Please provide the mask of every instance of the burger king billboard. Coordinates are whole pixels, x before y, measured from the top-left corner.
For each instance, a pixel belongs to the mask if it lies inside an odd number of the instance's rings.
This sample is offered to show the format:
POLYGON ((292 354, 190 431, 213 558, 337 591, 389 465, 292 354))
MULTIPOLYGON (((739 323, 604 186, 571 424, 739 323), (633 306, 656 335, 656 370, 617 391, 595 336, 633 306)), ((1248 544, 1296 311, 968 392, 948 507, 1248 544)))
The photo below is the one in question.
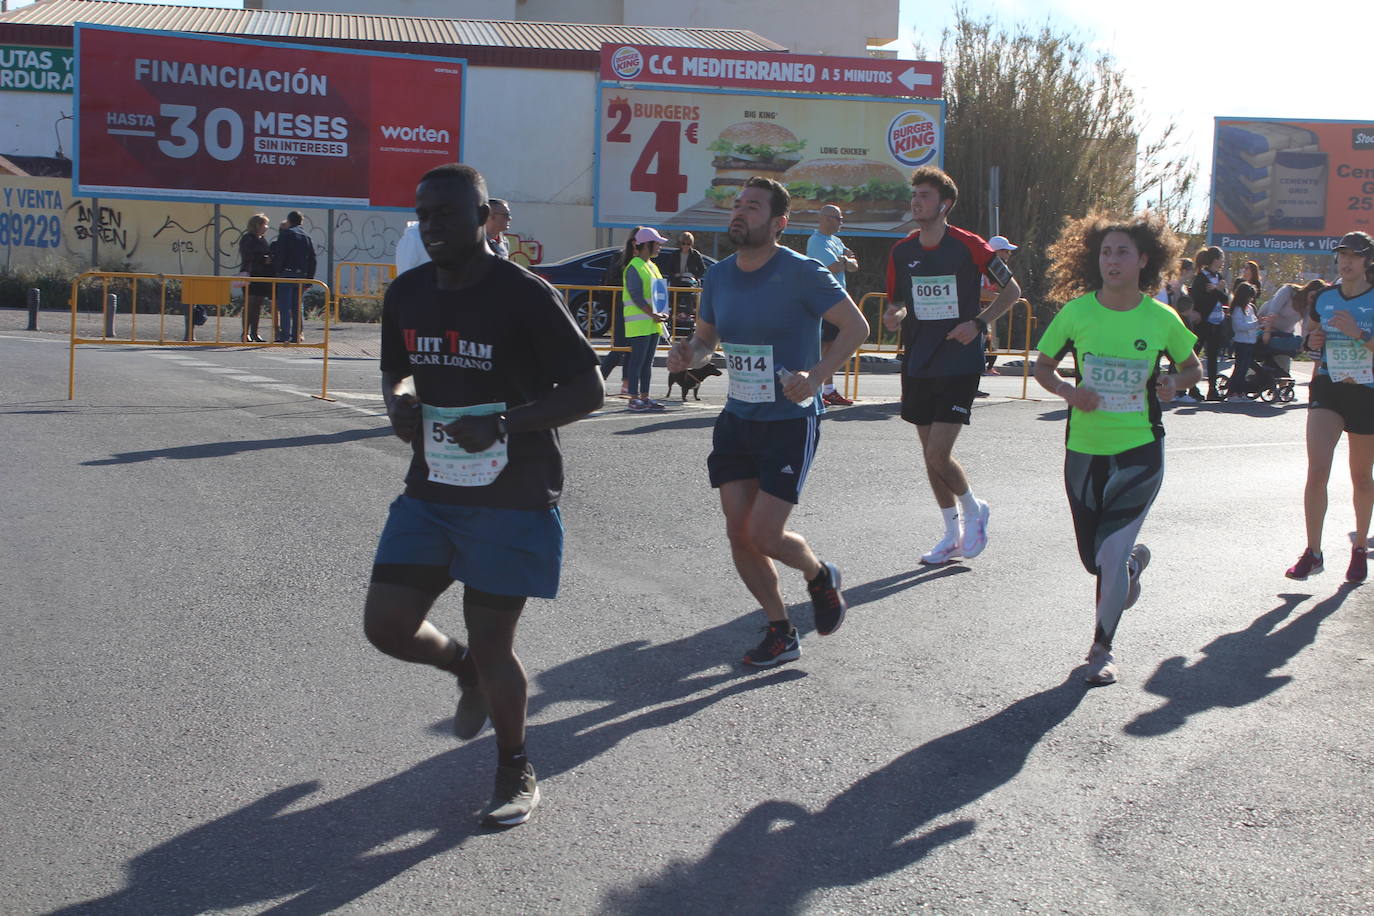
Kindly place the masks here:
MULTIPOLYGON (((904 235, 911 231, 908 176, 916 167, 943 162, 943 103, 939 101, 785 93, 746 93, 696 88, 650 88, 603 83, 600 89, 595 217, 598 226, 632 226, 645 224, 676 229, 724 230, 735 195, 751 176, 757 175, 781 181, 793 198, 789 231, 811 231, 820 208, 832 203, 846 212, 846 234, 904 235)), ((638 65, 628 54, 620 64, 627 72, 638 65)))

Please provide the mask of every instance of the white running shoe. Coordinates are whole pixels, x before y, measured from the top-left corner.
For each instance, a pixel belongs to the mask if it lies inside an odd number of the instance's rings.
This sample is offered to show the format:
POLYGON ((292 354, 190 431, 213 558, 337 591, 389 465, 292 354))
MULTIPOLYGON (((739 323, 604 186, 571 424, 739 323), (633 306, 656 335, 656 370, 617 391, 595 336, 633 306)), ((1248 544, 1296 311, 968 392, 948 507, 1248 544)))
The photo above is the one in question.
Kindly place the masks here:
POLYGON ((1084 678, 1087 683, 1099 686, 1114 684, 1117 680, 1118 672, 1113 655, 1109 650, 1095 642, 1086 657, 1087 667, 1084 678))
POLYGON ((947 535, 929 551, 921 555, 921 563, 931 565, 938 565, 946 563, 960 556, 960 538, 947 535))
POLYGON ((1141 592, 1140 576, 1150 563, 1151 553, 1148 547, 1142 544, 1136 544, 1131 550, 1128 561, 1128 574, 1129 580, 1127 597, 1124 607, 1130 609, 1139 599, 1141 592))
POLYGON ((960 547, 960 552, 964 558, 969 559, 977 557, 985 548, 988 542, 987 527, 990 514, 990 507, 985 501, 977 500, 978 510, 975 516, 964 521, 960 547))

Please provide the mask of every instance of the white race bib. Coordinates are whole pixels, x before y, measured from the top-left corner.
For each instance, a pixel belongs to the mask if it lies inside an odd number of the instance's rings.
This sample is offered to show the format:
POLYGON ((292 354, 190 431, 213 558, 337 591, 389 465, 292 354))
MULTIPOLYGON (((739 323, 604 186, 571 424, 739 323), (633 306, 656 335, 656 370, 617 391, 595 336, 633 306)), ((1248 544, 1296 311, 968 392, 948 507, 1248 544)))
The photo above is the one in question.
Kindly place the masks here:
POLYGON ((1084 385, 1101 397, 1099 409, 1111 412, 1136 412, 1145 409, 1145 388, 1151 373, 1151 362, 1147 360, 1110 357, 1086 354, 1083 361, 1084 375, 1084 385))
POLYGON ((738 401, 749 403, 772 403, 776 401, 773 355, 773 348, 769 345, 745 345, 723 342, 722 347, 725 353, 729 379, 728 396, 738 401))
POLYGON ((422 405, 422 432, 424 436, 424 454, 429 470, 429 480, 440 484, 468 487, 486 486, 494 482, 508 463, 507 442, 497 440, 485 451, 469 453, 456 443, 445 430, 446 426, 462 416, 500 414, 507 409, 504 402, 463 407, 438 407, 426 404, 422 405))
POLYGON ((1374 355, 1360 341, 1342 336, 1334 338, 1328 335, 1325 347, 1325 359, 1330 378, 1337 383, 1348 380, 1363 384, 1374 384, 1374 355))
POLYGON ((913 308, 916 317, 922 321, 955 319, 959 317, 959 307, 956 277, 950 275, 944 276, 920 277, 911 277, 911 289, 913 308))

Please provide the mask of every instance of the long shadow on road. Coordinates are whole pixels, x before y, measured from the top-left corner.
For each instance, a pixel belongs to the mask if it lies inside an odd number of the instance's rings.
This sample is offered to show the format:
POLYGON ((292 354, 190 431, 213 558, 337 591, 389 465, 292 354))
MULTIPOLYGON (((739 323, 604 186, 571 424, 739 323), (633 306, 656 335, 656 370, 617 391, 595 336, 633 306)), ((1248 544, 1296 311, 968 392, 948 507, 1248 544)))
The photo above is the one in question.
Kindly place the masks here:
POLYGON ((1031 751, 1049 731, 1070 715, 1088 689, 1077 672, 1060 685, 1018 701, 993 716, 915 748, 846 789, 815 814, 794 803, 772 799, 753 808, 698 861, 670 863, 659 876, 635 888, 613 892, 606 901, 608 911, 653 916, 665 913, 799 913, 810 893, 823 888, 857 885, 909 866, 937 848, 972 834, 976 822, 966 819, 938 825, 934 822, 1010 782, 1021 770, 1031 751))
POLYGON ((1146 691, 1166 699, 1166 704, 1136 717, 1123 728, 1126 733, 1139 736, 1158 736, 1181 728, 1190 717, 1214 708, 1235 708, 1259 701, 1293 680, 1291 676, 1276 676, 1271 673, 1286 664, 1315 641, 1320 624, 1337 610, 1356 586, 1347 584, 1280 629, 1276 629, 1310 594, 1279 594, 1280 605, 1260 616, 1243 630, 1221 635, 1202 649, 1203 657, 1189 665, 1181 655, 1164 660, 1143 687, 1146 691))
MULTIPOLYGON (((429 758, 400 773, 333 800, 307 806, 303 802, 322 787, 319 781, 305 781, 270 793, 225 816, 195 827, 127 862, 127 886, 119 892, 58 910, 53 916, 129 916, 199 914, 287 899, 264 912, 297 916, 328 913, 355 900, 429 858, 482 840, 474 812, 489 793, 493 747, 489 731, 487 737, 429 758)), ((535 713, 561 701, 601 701, 596 709, 529 728, 529 746, 543 782, 589 761, 638 732, 668 726, 726 698, 805 677, 804 671, 792 667, 763 674, 721 665, 723 645, 737 646, 741 630, 752 629, 753 615, 663 645, 630 642, 561 664, 536 677, 541 690, 530 702, 535 713)), ((435 678, 435 690, 447 689, 443 678, 435 678)), ((556 798, 556 780, 545 792, 556 798)))
POLYGON ((82 466, 104 466, 137 463, 159 459, 184 460, 220 458, 242 453, 274 449, 329 445, 393 436, 392 430, 387 426, 368 429, 352 429, 333 433, 252 440, 232 440, 118 453, 107 458, 82 462, 82 466))

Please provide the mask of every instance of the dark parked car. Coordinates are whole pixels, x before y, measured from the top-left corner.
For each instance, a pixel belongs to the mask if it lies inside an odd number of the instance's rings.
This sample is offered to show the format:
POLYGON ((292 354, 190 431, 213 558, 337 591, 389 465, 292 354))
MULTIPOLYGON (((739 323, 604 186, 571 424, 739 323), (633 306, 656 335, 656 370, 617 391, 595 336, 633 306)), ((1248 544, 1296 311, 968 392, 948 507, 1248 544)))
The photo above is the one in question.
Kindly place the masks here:
MULTIPOLYGON (((556 285, 601 286, 607 270, 620 255, 621 248, 603 248, 579 254, 553 263, 532 265, 530 270, 556 285)), ((609 335, 611 327, 611 305, 619 300, 612 292, 596 293, 592 309, 591 336, 602 337, 609 335)), ((564 293, 570 309, 579 326, 587 328, 589 290, 569 290, 564 293)), ((689 309, 694 315, 696 298, 679 295, 678 309, 684 320, 689 309)), ((660 257, 664 258, 677 254, 677 248, 663 248, 660 257)), ((708 267, 717 261, 703 254, 703 259, 708 267)), ((677 329, 680 334, 685 328, 685 321, 680 321, 677 329)))

